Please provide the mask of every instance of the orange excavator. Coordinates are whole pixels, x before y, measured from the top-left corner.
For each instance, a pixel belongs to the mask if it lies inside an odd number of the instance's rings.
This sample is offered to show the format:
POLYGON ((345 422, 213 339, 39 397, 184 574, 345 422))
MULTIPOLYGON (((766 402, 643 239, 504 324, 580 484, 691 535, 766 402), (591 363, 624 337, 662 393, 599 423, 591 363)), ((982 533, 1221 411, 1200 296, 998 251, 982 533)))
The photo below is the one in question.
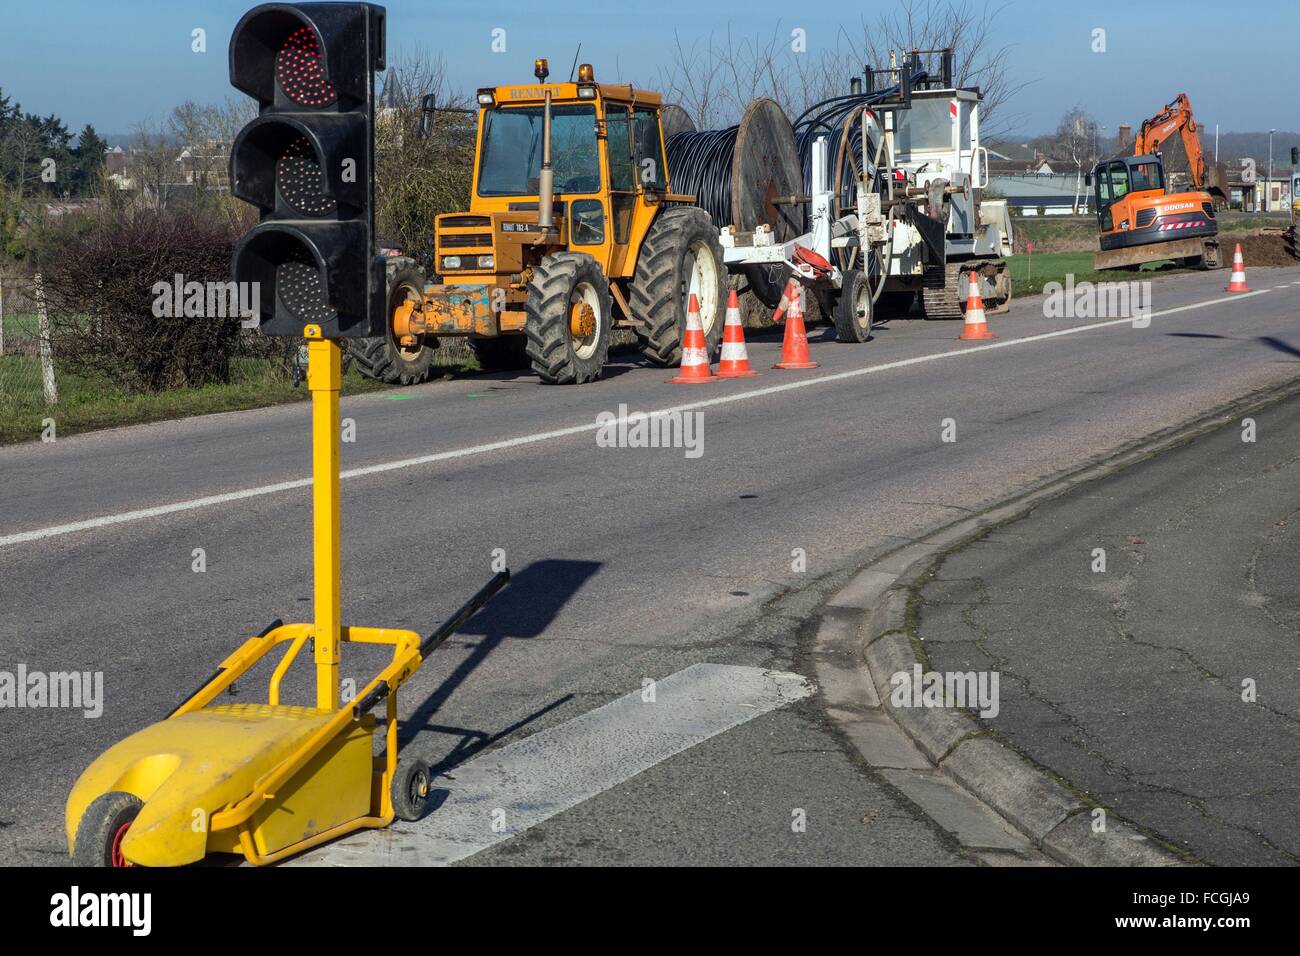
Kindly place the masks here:
POLYGON ((1188 96, 1181 93, 1159 113, 1143 122, 1134 143, 1134 155, 1099 162, 1088 179, 1094 190, 1099 227, 1099 250, 1093 258, 1097 270, 1137 267, 1146 262, 1172 260, 1178 265, 1216 269, 1220 264, 1214 192, 1223 199, 1222 189, 1216 184, 1212 186, 1188 96), (1186 157, 1191 190, 1170 192, 1160 147, 1175 135, 1180 136, 1186 157))

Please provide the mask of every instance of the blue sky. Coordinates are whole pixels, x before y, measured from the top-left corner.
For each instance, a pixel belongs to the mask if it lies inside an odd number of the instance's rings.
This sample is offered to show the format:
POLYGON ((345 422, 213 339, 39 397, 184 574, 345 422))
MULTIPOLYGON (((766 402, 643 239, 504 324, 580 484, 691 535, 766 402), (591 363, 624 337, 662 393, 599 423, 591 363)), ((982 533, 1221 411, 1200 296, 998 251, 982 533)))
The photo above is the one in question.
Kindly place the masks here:
MULTIPOLYGON (((1010 108, 1023 132, 1049 131, 1066 109, 1081 104, 1112 132, 1120 122, 1137 123, 1179 92, 1188 92, 1203 125, 1230 130, 1300 129, 1299 4, 1268 4, 1269 26, 1259 26, 1257 17, 1237 16, 1223 2, 1094 2, 1090 4, 994 0, 1001 42, 1011 46, 1010 61, 1022 88, 1010 108), (1094 27, 1106 29, 1107 53, 1090 52, 1094 27), (1257 94, 1245 78, 1254 70, 1263 72, 1257 86, 1273 95, 1257 94)), ((549 56, 554 73, 566 76, 577 42, 601 79, 654 83, 678 32, 685 43, 713 32, 749 35, 804 28, 810 50, 834 46, 840 26, 853 30, 895 4, 868 2, 801 5, 782 0, 454 0, 393 0, 389 4, 389 47, 399 52, 419 47, 445 57, 453 78, 466 88, 529 79, 533 56, 549 56), (492 30, 506 29, 507 52, 491 52, 492 30)), ((2 0, 4 10, 0 40, 0 88, 31 112, 60 114, 74 131, 89 121, 102 133, 127 133, 139 121, 158 120, 182 100, 214 101, 232 94, 226 72, 226 48, 233 23, 253 4, 243 0, 2 0), (191 52, 191 30, 206 29, 208 53, 191 52)))

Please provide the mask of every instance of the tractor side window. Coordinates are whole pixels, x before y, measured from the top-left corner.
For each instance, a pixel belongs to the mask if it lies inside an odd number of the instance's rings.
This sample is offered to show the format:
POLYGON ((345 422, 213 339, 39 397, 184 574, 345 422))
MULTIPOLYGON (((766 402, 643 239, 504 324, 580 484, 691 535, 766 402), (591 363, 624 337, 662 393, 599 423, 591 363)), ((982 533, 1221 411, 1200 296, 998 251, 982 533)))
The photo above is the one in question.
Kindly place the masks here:
MULTIPOLYGON (((482 152, 480 163, 478 193, 482 196, 534 196, 538 194, 542 152, 543 108, 539 106, 497 108, 485 112, 482 152)), ((600 178, 594 107, 585 104, 552 106, 551 148, 555 190, 558 194, 595 193, 599 191, 600 178)))
POLYGON ((639 182, 647 188, 662 190, 667 188, 665 171, 666 167, 657 113, 654 109, 637 108, 633 114, 633 124, 636 147, 636 155, 639 166, 637 173, 639 182))
POLYGON ((628 113, 625 108, 611 105, 607 108, 606 121, 608 158, 611 190, 618 191, 633 191, 635 187, 635 178, 629 133, 628 113))
POLYGON ((593 199, 584 199, 572 203, 570 209, 570 240, 573 245, 601 245, 605 242, 604 213, 601 201, 593 199))

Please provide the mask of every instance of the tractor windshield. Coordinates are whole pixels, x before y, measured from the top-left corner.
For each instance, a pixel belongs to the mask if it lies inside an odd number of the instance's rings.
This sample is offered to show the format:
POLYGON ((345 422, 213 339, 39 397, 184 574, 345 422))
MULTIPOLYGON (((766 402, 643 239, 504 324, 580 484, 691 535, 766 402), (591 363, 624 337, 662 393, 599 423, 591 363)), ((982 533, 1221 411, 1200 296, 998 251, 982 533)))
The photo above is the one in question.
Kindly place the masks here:
MULTIPOLYGON (((543 108, 539 106, 496 108, 485 113, 478 186, 479 196, 536 196, 538 191, 543 144, 543 108)), ((551 156, 556 194, 594 193, 600 190, 600 171, 594 106, 582 104, 552 106, 551 156)))

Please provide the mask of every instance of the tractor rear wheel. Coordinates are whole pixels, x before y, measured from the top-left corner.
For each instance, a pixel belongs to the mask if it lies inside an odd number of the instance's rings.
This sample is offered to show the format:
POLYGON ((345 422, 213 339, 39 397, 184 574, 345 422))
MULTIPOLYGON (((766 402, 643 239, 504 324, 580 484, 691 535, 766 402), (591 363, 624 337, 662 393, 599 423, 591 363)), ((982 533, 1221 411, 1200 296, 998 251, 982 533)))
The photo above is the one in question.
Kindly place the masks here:
POLYGON ((589 254, 565 251, 549 255, 538 265, 528 286, 525 329, 527 355, 540 378, 546 384, 581 384, 600 378, 607 358, 612 331, 612 302, 608 281, 596 260, 589 254))
POLYGON ((427 380, 432 374, 437 340, 430 336, 419 336, 414 343, 403 344, 394 335, 392 319, 396 309, 406 301, 422 302, 425 280, 419 269, 413 266, 404 266, 388 276, 387 321, 384 335, 352 341, 351 348, 355 365, 366 376, 382 382, 405 385, 417 384, 427 380))
POLYGON ((135 794, 119 791, 110 791, 95 799, 87 808, 78 824, 74 840, 73 863, 79 867, 126 867, 132 865, 121 853, 121 842, 144 804, 135 794))
POLYGON ((727 287, 727 275, 717 231, 708 213, 696 207, 671 207, 660 212, 642 243, 630 287, 629 304, 643 352, 651 362, 663 366, 679 364, 690 293, 695 293, 699 302, 701 322, 709 355, 715 354, 722 338, 727 287))

